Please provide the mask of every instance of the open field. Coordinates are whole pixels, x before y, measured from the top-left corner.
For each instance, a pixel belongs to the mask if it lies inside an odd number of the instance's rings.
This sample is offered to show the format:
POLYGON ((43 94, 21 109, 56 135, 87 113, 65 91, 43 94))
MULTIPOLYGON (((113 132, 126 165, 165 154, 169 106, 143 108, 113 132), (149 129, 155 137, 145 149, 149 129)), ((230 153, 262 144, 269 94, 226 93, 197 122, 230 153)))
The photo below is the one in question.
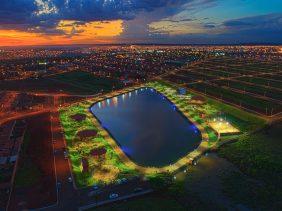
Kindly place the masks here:
POLYGON ((245 203, 250 207, 265 210, 281 210, 282 206, 281 197, 282 181, 281 183, 282 169, 282 161, 281 152, 282 148, 281 141, 282 122, 278 122, 273 125, 265 127, 265 128, 257 133, 250 136, 240 138, 237 142, 227 145, 226 145, 219 149, 219 155, 225 158, 236 165, 244 174, 239 174, 235 172, 229 175, 224 176, 223 179, 224 188, 227 194, 235 201, 239 203, 245 203))
MULTIPOLYGON (((93 99, 93 101, 89 100, 82 103, 71 106, 61 110, 60 118, 63 126, 68 147, 68 150, 72 164, 73 170, 78 187, 100 183, 104 183, 108 184, 114 182, 123 177, 134 176, 139 169, 143 173, 150 174, 153 172, 172 170, 183 164, 187 165, 191 161, 188 156, 181 158, 173 165, 159 168, 138 166, 128 158, 120 149, 118 150, 119 147, 115 141, 109 138, 106 131, 100 130, 99 124, 92 115, 89 110, 90 105, 97 100, 93 99), (85 131, 91 131, 96 133, 92 136, 83 138, 78 135, 85 131), (105 155, 101 156, 93 156, 93 152, 101 149, 105 149, 105 155), (77 115, 84 115, 84 119, 79 121, 72 118, 77 115), (87 169, 85 172, 85 163, 86 162, 87 169)), ((206 124, 202 125, 199 114, 192 110, 193 119, 190 119, 199 127, 201 127, 202 135, 204 140, 209 139, 209 142, 205 142, 200 148, 210 144, 214 144, 217 140, 217 136, 206 124)), ((188 110, 188 106, 180 102, 181 98, 176 97, 176 91, 164 86, 152 83, 147 85, 155 87, 158 91, 162 92, 184 112, 184 110, 188 110)), ((196 154, 201 153, 194 150, 196 154)))
POLYGON ((26 119, 27 125, 27 129, 24 141, 20 152, 20 156, 11 200, 10 205, 10 209, 36 208, 46 206, 55 203, 56 199, 56 183, 54 166, 52 142, 50 126, 50 113, 45 113, 26 119))
POLYGON ((115 80, 107 78, 98 78, 89 73, 81 71, 74 71, 76 72, 71 72, 54 75, 42 78, 34 79, 17 80, 7 81, 0 81, 0 89, 10 91, 27 91, 34 92, 35 89, 37 93, 38 92, 49 92, 53 93, 61 92, 71 94, 95 94, 102 91, 109 91, 120 86, 119 82, 115 80))
POLYGON ((164 79, 183 86, 206 95, 219 99, 223 101, 266 116, 272 116, 281 112, 282 112, 282 82, 281 78, 282 66, 282 61, 263 61, 234 59, 226 57, 222 57, 220 58, 215 58, 204 61, 192 67, 186 67, 175 73, 165 76, 164 79))
MULTIPOLYGON (((207 103, 206 105, 199 105, 191 107, 186 108, 191 110, 189 111, 191 112, 193 111, 198 113, 197 117, 201 122, 201 117, 200 119, 199 115, 201 112, 205 114, 207 119, 211 118, 212 119, 215 117, 220 117, 226 120, 232 124, 235 128, 237 128, 243 133, 249 132, 258 129, 256 128, 260 128, 266 124, 264 119, 256 115, 243 110, 237 107, 220 102, 222 101, 215 100, 212 98, 206 97, 207 103)), ((178 87, 173 84, 168 83, 165 81, 158 81, 158 84, 162 86, 166 86, 171 87, 175 89, 178 87)))

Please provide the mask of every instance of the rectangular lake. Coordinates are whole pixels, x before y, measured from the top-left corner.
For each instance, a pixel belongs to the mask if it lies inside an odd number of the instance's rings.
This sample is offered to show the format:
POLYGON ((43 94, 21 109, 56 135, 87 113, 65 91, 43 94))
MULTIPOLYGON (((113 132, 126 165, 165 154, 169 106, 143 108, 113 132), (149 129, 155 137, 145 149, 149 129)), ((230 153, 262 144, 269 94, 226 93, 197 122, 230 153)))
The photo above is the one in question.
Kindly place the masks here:
POLYGON ((136 163, 143 166, 151 166, 160 167, 172 164, 185 155, 197 148, 201 141, 201 136, 200 132, 185 116, 181 114, 175 106, 161 94, 155 90, 150 88, 142 88, 137 90, 108 99, 102 101, 95 104, 90 108, 92 112, 100 122, 103 128, 107 130, 116 141, 123 151, 136 163))

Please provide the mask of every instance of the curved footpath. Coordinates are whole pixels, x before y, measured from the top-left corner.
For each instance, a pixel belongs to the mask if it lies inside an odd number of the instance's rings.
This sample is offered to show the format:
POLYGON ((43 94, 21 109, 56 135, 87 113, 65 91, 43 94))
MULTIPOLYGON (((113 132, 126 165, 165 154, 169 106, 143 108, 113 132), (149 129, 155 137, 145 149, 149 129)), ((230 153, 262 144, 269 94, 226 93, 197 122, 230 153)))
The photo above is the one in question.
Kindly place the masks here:
POLYGON ((111 146, 119 156, 122 162, 129 167, 137 170, 144 174, 160 173, 165 172, 175 172, 180 168, 186 165, 192 164, 194 160, 211 148, 216 142, 213 144, 208 143, 208 135, 203 126, 195 121, 193 119, 189 114, 189 113, 184 111, 177 102, 167 96, 159 90, 155 88, 156 90, 165 96, 173 103, 177 106, 178 110, 183 113, 185 117, 189 119, 199 130, 202 136, 202 140, 198 148, 191 152, 190 152, 185 156, 181 158, 173 164, 163 167, 147 167, 141 166, 133 162, 121 149, 116 142, 110 135, 107 130, 102 127, 99 122, 89 111, 89 106, 105 99, 110 98, 141 88, 145 88, 147 86, 136 86, 129 88, 127 88, 104 95, 100 97, 91 99, 86 101, 90 104, 87 104, 87 112, 88 116, 92 119, 95 126, 100 130, 101 134, 105 139, 111 146))

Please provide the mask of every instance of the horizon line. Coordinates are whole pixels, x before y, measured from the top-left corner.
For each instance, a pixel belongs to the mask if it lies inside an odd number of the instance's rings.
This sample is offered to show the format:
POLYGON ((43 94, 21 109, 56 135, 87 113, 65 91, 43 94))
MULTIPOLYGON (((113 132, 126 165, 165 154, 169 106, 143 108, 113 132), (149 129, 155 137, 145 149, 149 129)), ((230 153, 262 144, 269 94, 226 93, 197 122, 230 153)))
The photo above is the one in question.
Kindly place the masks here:
POLYGON ((133 45, 142 46, 155 46, 153 45, 160 46, 281 46, 282 42, 280 43, 273 43, 269 42, 259 43, 254 42, 254 43, 249 42, 245 42, 243 43, 220 43, 216 44, 216 43, 211 44, 205 43, 191 44, 187 43, 183 44, 175 43, 105 43, 81 44, 53 44, 33 45, 18 45, 12 46, 14 45, 6 46, 0 46, 0 48, 20 48, 39 47, 63 47, 82 46, 128 46, 133 45))

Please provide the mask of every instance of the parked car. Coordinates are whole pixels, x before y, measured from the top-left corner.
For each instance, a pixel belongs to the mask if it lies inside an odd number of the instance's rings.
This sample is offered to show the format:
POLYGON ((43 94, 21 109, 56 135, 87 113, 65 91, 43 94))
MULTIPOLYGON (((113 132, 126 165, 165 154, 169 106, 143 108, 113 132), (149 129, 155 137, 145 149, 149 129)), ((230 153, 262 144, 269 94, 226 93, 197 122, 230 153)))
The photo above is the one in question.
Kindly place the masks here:
POLYGON ((99 186, 95 185, 91 188, 94 190, 98 190, 99 188, 99 186))
POLYGON ((64 151, 64 158, 67 159, 68 157, 68 155, 66 151, 64 151))
POLYGON ((116 193, 113 193, 109 195, 109 199, 114 199, 119 197, 120 196, 116 193))
POLYGON ((72 183, 70 182, 72 182, 72 177, 68 177, 68 182, 72 183))

